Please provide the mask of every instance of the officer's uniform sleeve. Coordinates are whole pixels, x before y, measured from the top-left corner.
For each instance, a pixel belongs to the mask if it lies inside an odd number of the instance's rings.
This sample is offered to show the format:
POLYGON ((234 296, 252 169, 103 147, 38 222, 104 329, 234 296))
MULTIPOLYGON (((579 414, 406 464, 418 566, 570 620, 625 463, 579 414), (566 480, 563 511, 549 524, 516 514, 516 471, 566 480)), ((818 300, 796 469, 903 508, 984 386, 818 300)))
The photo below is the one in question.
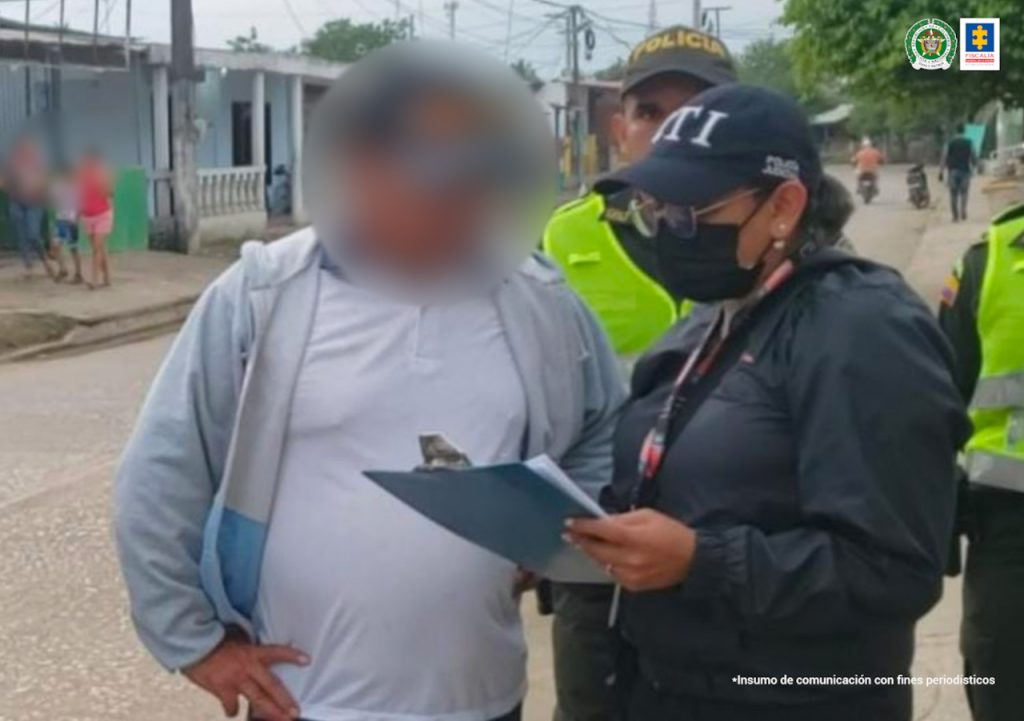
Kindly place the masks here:
POLYGON ((981 367, 981 347, 977 324, 977 316, 988 251, 986 243, 982 242, 971 247, 953 269, 941 292, 938 314, 939 324, 954 349, 954 373, 956 382, 965 402, 969 402, 973 394, 981 367))
POLYGON ((968 426, 958 391, 951 382, 949 348, 927 309, 907 295, 886 289, 862 288, 824 299, 802 312, 779 365, 798 455, 796 496, 800 504, 800 518, 787 530, 772 531, 749 524, 697 531, 698 541, 690 578, 683 584, 682 593, 724 601, 753 629, 765 631, 798 627, 809 633, 849 632, 861 626, 865 617, 916 620, 938 600, 954 515, 956 451, 967 436, 968 426))

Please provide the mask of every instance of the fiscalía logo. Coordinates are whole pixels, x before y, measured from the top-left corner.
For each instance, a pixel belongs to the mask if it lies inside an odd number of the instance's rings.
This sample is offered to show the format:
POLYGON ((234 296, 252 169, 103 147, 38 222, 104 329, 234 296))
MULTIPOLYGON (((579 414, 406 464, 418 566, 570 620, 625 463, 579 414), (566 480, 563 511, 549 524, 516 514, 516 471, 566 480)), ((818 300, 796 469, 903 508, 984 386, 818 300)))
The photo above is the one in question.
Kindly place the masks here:
POLYGON ((982 70, 999 70, 1000 60, 1000 41, 999 37, 1000 23, 999 18, 960 18, 960 38, 961 46, 960 69, 969 71, 982 70))
POLYGON ((905 47, 908 58, 915 69, 933 70, 949 68, 956 56, 957 44, 957 36, 952 27, 940 19, 929 18, 920 20, 911 27, 905 36, 905 47))

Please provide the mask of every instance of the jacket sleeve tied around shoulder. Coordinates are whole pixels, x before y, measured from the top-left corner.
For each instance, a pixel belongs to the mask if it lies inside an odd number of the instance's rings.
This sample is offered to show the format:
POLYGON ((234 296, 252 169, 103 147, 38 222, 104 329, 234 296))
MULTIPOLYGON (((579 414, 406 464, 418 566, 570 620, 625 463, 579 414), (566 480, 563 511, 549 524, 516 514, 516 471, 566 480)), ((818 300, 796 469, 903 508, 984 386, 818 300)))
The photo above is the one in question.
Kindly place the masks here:
POLYGON ((205 291, 174 342, 153 383, 121 462, 115 488, 115 534, 123 574, 128 590, 133 622, 144 645, 167 669, 179 670, 201 659, 220 642, 225 632, 200 584, 199 565, 205 524, 221 477, 234 422, 243 373, 245 346, 251 320, 245 298, 241 266, 235 265, 205 291))
POLYGON ((622 406, 626 399, 626 390, 617 358, 606 335, 593 314, 574 293, 569 292, 582 343, 581 360, 583 379, 583 423, 579 437, 567 451, 560 462, 564 471, 590 495, 596 499, 602 490, 612 479, 612 447, 616 425, 622 406))
POLYGON ((772 534, 749 524, 698 531, 698 546, 690 576, 681 589, 686 597, 724 599, 752 630, 799 629, 804 633, 849 632, 862 626, 865 618, 916 620, 938 600, 955 503, 954 459, 969 427, 951 375, 949 349, 925 309, 904 298, 885 294, 858 293, 846 303, 830 304, 837 314, 826 315, 811 309, 795 331, 784 367, 783 383, 798 451, 797 484, 802 520, 796 527, 772 534))

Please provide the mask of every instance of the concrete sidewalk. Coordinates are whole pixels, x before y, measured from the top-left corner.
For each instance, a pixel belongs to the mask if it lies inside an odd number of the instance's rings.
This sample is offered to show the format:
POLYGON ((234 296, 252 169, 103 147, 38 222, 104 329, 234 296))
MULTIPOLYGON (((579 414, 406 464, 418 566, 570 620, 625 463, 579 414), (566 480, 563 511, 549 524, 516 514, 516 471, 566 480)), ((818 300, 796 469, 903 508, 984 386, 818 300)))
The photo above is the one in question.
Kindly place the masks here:
POLYGON ((903 270, 908 282, 932 305, 937 303, 942 285, 953 267, 970 245, 979 240, 987 229, 991 218, 986 200, 981 192, 981 187, 988 179, 978 177, 972 184, 968 205, 968 221, 952 223, 948 193, 945 186, 932 187, 934 205, 919 244, 910 262, 903 270))
POLYGON ((23 279, 21 265, 12 257, 0 259, 0 357, 31 355, 35 349, 58 350, 62 342, 87 342, 95 346, 105 335, 114 334, 119 338, 127 332, 138 333, 155 326, 168 326, 181 319, 201 292, 231 261, 230 257, 190 256, 154 251, 132 251, 113 255, 111 259, 113 282, 111 287, 89 290, 86 286, 52 282, 37 265, 33 279, 23 279))

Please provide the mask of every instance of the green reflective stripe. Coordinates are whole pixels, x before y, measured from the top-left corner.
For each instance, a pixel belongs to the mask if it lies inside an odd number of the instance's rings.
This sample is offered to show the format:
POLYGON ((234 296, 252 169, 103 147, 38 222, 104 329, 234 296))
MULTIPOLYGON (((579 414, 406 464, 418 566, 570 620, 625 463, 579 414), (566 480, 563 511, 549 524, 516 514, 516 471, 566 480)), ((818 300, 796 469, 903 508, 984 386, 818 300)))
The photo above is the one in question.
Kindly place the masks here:
POLYGON ((1024 371, 1002 376, 984 378, 980 379, 971 402, 971 410, 986 410, 1008 408, 1024 408, 1024 371))
POLYGON ((604 197, 592 193, 585 198, 557 209, 543 236, 543 249, 560 267, 569 283, 595 313, 619 354, 632 355, 643 353, 677 321, 682 313, 679 305, 663 287, 640 269, 622 246, 614 228, 604 217, 605 209, 604 197))
POLYGON ((602 256, 599 251, 594 251, 589 253, 570 253, 568 256, 568 263, 571 265, 575 265, 589 263, 597 263, 601 261, 602 256))
POLYGON ((965 469, 969 478, 972 483, 979 485, 1013 491, 1024 492, 1024 459, 1006 455, 984 451, 971 451, 967 456, 965 469))

